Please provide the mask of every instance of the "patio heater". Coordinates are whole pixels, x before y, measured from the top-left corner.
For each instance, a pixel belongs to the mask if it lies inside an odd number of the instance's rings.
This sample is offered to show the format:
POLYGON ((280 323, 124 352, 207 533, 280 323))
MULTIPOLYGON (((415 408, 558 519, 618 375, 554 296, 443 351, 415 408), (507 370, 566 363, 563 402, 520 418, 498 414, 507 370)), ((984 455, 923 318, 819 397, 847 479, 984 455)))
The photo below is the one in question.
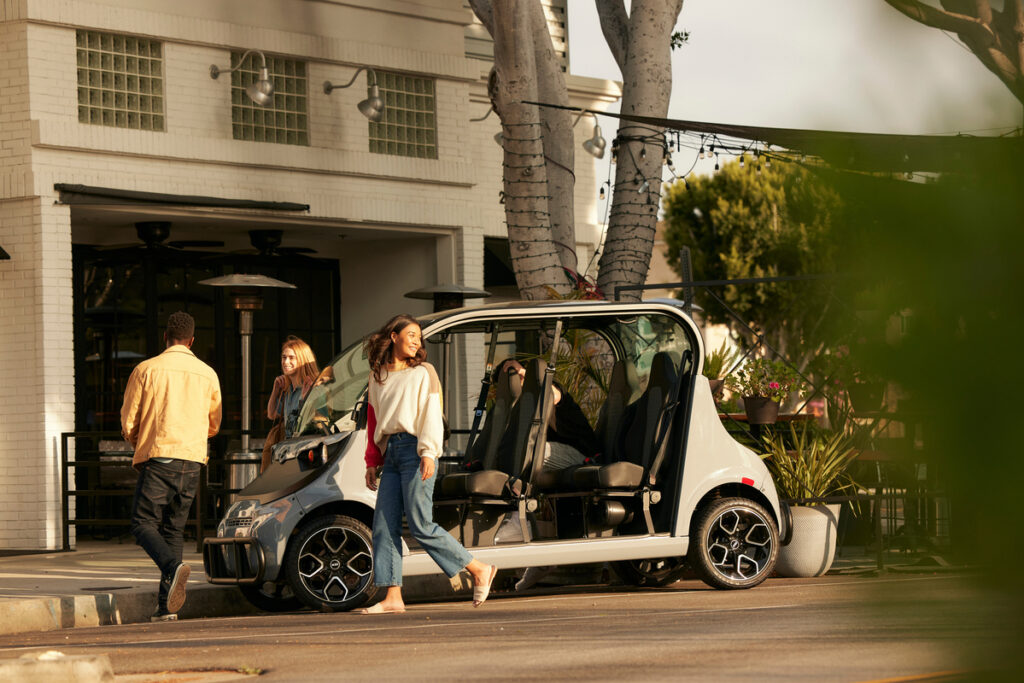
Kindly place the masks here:
POLYGON ((231 467, 231 472, 239 471, 240 482, 231 481, 230 488, 240 488, 246 486, 256 476, 261 453, 250 453, 251 387, 251 338, 253 331, 253 312, 262 309, 263 305, 262 293, 269 289, 296 289, 295 285, 262 275, 244 274, 237 273, 203 280, 198 284, 227 288, 234 309, 239 312, 239 331, 241 338, 242 372, 241 452, 234 455, 246 461, 240 468, 231 467), (253 460, 252 455, 256 456, 252 465, 247 462, 253 460))
POLYGON ((465 298, 483 298, 490 297, 491 293, 485 290, 477 289, 462 285, 454 284, 445 284, 423 288, 409 292, 404 295, 406 298, 432 300, 434 304, 433 311, 437 312, 463 307, 465 298))

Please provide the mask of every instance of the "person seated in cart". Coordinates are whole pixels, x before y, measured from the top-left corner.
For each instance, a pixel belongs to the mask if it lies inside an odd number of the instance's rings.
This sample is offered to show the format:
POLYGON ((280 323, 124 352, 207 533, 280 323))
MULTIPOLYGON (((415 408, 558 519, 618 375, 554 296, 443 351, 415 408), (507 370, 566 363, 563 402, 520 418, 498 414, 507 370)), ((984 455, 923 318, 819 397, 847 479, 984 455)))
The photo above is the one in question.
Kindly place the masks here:
MULTIPOLYGON (((581 408, 573 398, 556 380, 551 384, 555 409, 548 426, 543 468, 550 470, 562 470, 598 460, 600 454, 600 442, 581 408)), ((526 369, 517 359, 509 358, 502 362, 494 375, 499 378, 502 373, 516 373, 525 381, 526 369)), ((506 433, 499 444, 499 451, 511 447, 512 434, 506 433)))

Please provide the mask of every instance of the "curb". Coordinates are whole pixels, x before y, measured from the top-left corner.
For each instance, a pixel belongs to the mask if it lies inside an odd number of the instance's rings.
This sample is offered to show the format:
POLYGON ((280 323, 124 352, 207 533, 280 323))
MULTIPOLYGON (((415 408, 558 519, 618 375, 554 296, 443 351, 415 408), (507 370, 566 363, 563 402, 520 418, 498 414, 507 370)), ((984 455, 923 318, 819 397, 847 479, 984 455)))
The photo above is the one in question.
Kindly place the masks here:
MULTIPOLYGON (((70 628, 146 623, 156 608, 156 588, 59 596, 52 596, 20 600, 12 599, 0 600, 0 636, 53 631, 70 628)), ((186 602, 179 614, 180 620, 206 618, 254 615, 264 613, 244 598, 236 587, 203 583, 189 583, 186 602)), ((403 590, 405 599, 412 601, 428 601, 469 597, 472 593, 472 579, 462 574, 450 580, 442 574, 408 577, 403 590)), ((0 675, 0 680, 8 680, 0 675)))
MULTIPOLYGON (((8 635, 59 630, 68 628, 101 626, 121 624, 146 623, 156 608, 156 590, 135 590, 130 591, 45 597, 32 599, 0 601, 0 635, 8 635)), ((260 611, 244 599, 234 586, 188 585, 186 603, 179 614, 181 619, 256 614, 260 611)))
POLYGON ((34 683, 53 682, 88 683, 114 681, 115 677, 108 656, 104 654, 96 655, 74 655, 70 656, 54 651, 24 655, 18 659, 0 662, 0 679, 8 683, 34 683))

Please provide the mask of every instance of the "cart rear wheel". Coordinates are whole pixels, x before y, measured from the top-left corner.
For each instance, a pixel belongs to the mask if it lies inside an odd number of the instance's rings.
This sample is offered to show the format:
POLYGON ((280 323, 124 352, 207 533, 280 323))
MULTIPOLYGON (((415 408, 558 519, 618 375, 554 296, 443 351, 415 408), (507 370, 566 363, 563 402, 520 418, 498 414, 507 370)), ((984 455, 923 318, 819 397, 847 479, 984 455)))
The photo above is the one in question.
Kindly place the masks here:
POLYGON ((703 581, 714 588, 725 589, 749 588, 760 584, 771 574, 777 560, 779 541, 777 526, 772 516, 760 504, 745 498, 734 497, 716 500, 701 508, 695 517, 692 529, 689 555, 690 563, 703 581))

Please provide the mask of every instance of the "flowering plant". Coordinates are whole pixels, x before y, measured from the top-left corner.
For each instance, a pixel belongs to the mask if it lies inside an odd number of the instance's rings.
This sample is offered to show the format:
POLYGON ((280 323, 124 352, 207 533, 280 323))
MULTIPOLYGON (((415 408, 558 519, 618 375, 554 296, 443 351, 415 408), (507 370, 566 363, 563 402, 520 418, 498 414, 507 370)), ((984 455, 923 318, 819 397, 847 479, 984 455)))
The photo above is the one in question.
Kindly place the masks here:
POLYGON ((803 384, 798 374, 791 368, 783 363, 765 358, 756 358, 748 361, 727 380, 727 385, 730 390, 743 396, 753 396, 764 397, 777 402, 782 402, 791 392, 800 390, 803 384))
MULTIPOLYGON (((862 364, 857 362, 849 346, 841 345, 825 352, 820 358, 820 365, 828 379, 833 391, 846 390, 855 385, 876 384, 884 382, 883 376, 865 369, 862 364)), ((862 350, 858 355, 863 358, 865 354, 862 350)))

